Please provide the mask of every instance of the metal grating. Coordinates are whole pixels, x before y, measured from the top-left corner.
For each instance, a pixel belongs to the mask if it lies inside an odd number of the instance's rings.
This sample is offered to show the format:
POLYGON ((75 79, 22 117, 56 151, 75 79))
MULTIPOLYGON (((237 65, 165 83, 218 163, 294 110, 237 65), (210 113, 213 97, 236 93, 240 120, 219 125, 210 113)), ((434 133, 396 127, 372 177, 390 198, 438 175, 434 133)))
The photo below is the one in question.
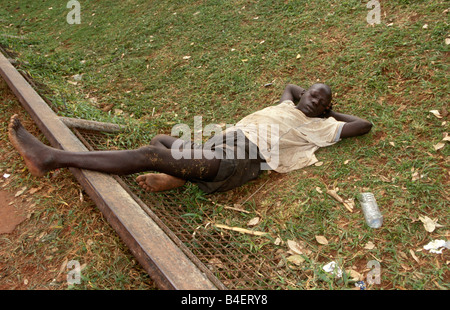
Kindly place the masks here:
MULTIPOLYGON (((222 210, 218 219, 218 213, 212 212, 218 207, 213 201, 202 199, 193 203, 199 208, 185 205, 178 197, 184 194, 182 189, 159 193, 148 193, 141 189, 135 181, 136 175, 118 177, 125 188, 139 200, 145 204, 144 209, 148 208, 157 217, 164 228, 170 230, 169 235, 190 252, 192 258, 203 268, 209 269, 219 283, 229 289, 293 289, 302 287, 301 272, 284 264, 282 253, 270 238, 258 236, 251 236, 232 231, 217 228, 214 223, 223 223, 232 211, 222 210)), ((117 143, 117 137, 111 134, 73 129, 78 138, 91 150, 102 150, 114 148, 117 143)))

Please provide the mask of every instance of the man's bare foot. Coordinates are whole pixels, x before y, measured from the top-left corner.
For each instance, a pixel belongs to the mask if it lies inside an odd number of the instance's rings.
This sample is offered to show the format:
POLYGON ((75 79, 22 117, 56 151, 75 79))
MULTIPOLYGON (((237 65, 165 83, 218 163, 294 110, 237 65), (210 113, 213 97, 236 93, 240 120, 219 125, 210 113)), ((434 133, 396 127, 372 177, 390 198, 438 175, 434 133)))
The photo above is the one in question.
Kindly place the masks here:
POLYGON ((150 174, 141 175, 136 178, 136 180, 140 186, 144 189, 148 191, 155 192, 164 191, 183 186, 186 182, 185 180, 169 175, 162 173, 148 173, 150 174))
POLYGON ((52 160, 51 151, 50 147, 46 146, 26 130, 22 125, 17 115, 13 115, 8 126, 9 134, 9 138, 12 144, 23 158, 31 174, 35 176, 42 176, 52 168, 50 164, 52 160))

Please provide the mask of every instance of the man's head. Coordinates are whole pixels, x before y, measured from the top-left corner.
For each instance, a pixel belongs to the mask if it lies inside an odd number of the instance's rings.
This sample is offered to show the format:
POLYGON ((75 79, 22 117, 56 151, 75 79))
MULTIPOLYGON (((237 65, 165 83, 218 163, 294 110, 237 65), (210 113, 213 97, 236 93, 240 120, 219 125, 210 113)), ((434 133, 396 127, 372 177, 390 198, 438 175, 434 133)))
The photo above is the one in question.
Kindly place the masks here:
POLYGON ((327 84, 317 83, 312 85, 309 89, 305 91, 296 107, 298 109, 302 111, 306 116, 311 117, 321 117, 331 110, 332 104, 331 105, 332 95, 331 89, 327 84))

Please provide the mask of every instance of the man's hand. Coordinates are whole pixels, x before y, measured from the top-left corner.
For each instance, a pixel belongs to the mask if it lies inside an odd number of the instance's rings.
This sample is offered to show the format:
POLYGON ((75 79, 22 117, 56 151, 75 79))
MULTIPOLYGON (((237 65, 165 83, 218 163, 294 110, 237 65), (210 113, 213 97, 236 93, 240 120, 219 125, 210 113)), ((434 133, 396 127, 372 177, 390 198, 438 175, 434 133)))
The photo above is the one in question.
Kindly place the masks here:
POLYGON ((346 122, 341 132, 341 138, 345 138, 363 135, 369 132, 374 124, 364 119, 351 115, 341 113, 331 110, 327 116, 328 117, 334 117, 336 120, 346 122))

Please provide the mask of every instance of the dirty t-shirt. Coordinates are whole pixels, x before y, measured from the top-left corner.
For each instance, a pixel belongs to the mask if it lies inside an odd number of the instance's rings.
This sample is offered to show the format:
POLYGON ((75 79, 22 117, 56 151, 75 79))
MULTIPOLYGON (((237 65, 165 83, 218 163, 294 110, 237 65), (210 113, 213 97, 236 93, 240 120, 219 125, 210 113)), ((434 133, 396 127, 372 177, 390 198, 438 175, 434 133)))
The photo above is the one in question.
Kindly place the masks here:
POLYGON ((267 166, 262 168, 267 170, 271 169, 281 173, 285 173, 311 165, 318 161, 314 153, 318 148, 332 145, 339 141, 342 128, 345 122, 337 121, 334 117, 324 118, 317 118, 307 117, 303 112, 296 108, 294 102, 287 100, 277 105, 268 107, 247 116, 240 121, 234 126, 227 129, 227 131, 241 129, 250 141, 257 145, 266 162, 267 166))

